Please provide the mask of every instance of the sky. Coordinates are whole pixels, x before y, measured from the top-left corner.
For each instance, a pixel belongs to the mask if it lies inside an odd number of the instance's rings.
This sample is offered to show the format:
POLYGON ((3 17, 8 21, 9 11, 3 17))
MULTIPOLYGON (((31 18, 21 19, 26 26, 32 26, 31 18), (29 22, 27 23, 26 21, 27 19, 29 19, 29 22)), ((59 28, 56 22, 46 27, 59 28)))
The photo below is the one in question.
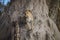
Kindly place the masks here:
MULTIPOLYGON (((0 0, 0 3, 5 6, 7 6, 8 2, 10 2, 10 0, 0 0)), ((1 12, 3 8, 0 8, 0 10, 1 12)))
POLYGON ((3 5, 7 5, 8 2, 10 2, 10 0, 0 0, 0 1, 3 5))

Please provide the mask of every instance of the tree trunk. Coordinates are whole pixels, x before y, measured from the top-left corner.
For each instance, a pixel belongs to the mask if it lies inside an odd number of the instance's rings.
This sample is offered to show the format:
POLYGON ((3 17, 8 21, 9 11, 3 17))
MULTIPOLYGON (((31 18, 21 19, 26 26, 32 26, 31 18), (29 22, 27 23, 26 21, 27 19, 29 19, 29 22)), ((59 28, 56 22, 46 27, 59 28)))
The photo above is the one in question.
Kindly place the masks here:
MULTIPOLYGON (((14 32, 15 29, 14 29, 14 26, 16 28, 16 27, 20 27, 18 28, 18 33, 17 34, 19 33, 19 35, 16 35, 19 36, 19 40, 60 40, 60 35, 59 35, 60 34, 55 22, 54 22, 54 20, 51 19, 49 16, 49 8, 47 4, 47 2, 46 2, 47 0, 15 0, 14 2, 13 1, 9 8, 6 9, 6 12, 3 13, 2 15, 0 16, 0 30, 1 32, 0 32, 0 40, 12 40, 12 37, 14 37, 15 36, 15 33, 14 32), (28 11, 27 13, 29 13, 32 14, 33 17, 33 21, 30 20, 28 20, 29 22, 27 22, 27 19, 25 14, 27 9, 28 11), (29 29, 29 28, 34 28, 31 30, 31 29, 29 29), (32 26, 32 22, 33 22, 33 26, 32 26), (19 22, 16 24, 16 22, 19 22), (29 23, 29 25, 27 23, 29 23), (15 22, 13 23, 13 22, 15 22), (17 25, 19 25, 17 26, 17 25), (28 27, 29 26, 29 28, 28 27), (31 13, 30 12, 31 12, 31 13), (30 21, 31 21, 31 22, 30 21), (27 26, 28 25, 28 26, 27 26), (13 36, 14 35, 14 36, 13 36)), ((29 17, 29 16, 32 17, 29 15, 27 17, 29 17)), ((13 40, 14 40, 15 38, 13 38, 13 40)), ((17 38, 16 40, 18 40, 17 38)), ((54 16, 54 17, 56 17, 54 16)), ((17 30, 16 31, 17 32, 17 30)), ((18 38, 18 37, 17 37, 18 38)))

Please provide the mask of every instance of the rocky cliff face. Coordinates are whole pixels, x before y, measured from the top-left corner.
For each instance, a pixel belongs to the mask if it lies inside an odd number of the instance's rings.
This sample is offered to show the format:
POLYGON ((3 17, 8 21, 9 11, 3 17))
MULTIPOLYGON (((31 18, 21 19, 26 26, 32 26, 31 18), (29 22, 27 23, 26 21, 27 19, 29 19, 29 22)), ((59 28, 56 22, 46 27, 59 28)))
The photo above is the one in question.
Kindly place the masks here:
MULTIPOLYGON (((16 21, 18 22, 20 34, 19 37, 20 35, 19 39, 22 40, 60 40, 60 38, 59 34, 60 34, 58 29, 55 23, 49 16, 49 8, 46 2, 48 0, 15 0, 6 11, 6 12, 3 13, 0 17, 0 32, 1 30, 0 35, 0 40, 12 40, 15 38, 12 39, 13 34, 14 36, 14 26, 15 28, 16 24, 15 25, 16 21), (25 28, 27 27, 26 24, 27 26, 26 22, 27 24, 26 19, 24 15, 25 10, 30 10, 32 13, 34 19, 33 23, 34 21, 33 27, 34 25, 34 29, 33 30, 29 30, 25 28), (15 23, 13 23, 14 21, 15 23)), ((29 25, 28 24, 28 26, 29 26, 29 25)), ((31 27, 32 27, 32 26, 31 25, 31 27)))

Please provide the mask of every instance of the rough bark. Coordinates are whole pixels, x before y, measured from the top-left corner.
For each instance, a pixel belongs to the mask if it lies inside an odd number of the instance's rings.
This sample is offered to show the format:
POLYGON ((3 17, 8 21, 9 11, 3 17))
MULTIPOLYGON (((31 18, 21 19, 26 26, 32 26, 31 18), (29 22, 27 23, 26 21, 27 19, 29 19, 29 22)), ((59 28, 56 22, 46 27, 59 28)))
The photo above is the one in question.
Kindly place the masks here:
POLYGON ((58 10, 58 11, 56 23, 58 27, 58 28, 60 32, 60 0, 59 0, 58 5, 59 3, 58 10))
POLYGON ((51 0, 49 6, 49 17, 56 23, 59 30, 60 32, 60 24, 59 26, 60 22, 59 20, 60 20, 59 18, 60 18, 59 14, 60 15, 59 11, 60 13, 59 8, 59 4, 60 4, 59 0, 51 0))
POLYGON ((58 29, 54 21, 50 18, 48 14, 49 14, 49 8, 46 2, 46 0, 15 0, 11 5, 6 11, 6 12, 1 15, 0 18, 0 32, 1 30, 0 35, 0 40, 12 40, 11 36, 12 37, 11 33, 12 35, 13 34, 14 35, 13 31, 14 33, 14 27, 12 26, 17 26, 13 24, 13 22, 18 21, 19 29, 20 33, 19 37, 20 35, 20 40, 60 40, 60 35, 58 34, 60 34, 58 29), (29 30, 25 28, 28 27, 26 25, 27 21, 26 23, 26 19, 24 15, 25 10, 30 10, 31 11, 34 18, 34 19, 33 23, 34 21, 33 27, 34 25, 34 29, 33 30, 29 30), (8 31, 7 32, 7 30, 8 30, 8 31), (11 31, 12 31, 13 32, 11 32, 11 31))

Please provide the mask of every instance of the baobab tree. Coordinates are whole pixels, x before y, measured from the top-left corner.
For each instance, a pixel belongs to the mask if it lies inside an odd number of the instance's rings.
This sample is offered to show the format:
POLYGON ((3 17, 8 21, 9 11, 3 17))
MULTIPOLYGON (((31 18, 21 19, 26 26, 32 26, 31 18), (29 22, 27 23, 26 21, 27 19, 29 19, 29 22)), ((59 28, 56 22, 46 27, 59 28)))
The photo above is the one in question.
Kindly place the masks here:
MULTIPOLYGON (((12 0, 10 6, 9 6, 5 9, 7 11, 3 12, 3 14, 0 16, 0 21, 1 23, 0 23, 0 26, 1 27, 0 30, 2 31, 0 32, 0 38, 1 40, 60 40, 60 37, 59 34, 60 34, 59 30, 58 30, 56 23, 54 22, 54 20, 51 19, 51 17, 49 16, 49 13, 50 11, 49 11, 50 5, 49 5, 52 0, 13 0, 13 1, 12 0), (30 22, 30 20, 29 17, 30 15, 28 15, 28 17, 26 17, 25 13, 26 13, 26 10, 31 10, 28 12, 27 13, 30 13, 31 12, 32 15, 34 20, 30 22), (31 24, 33 22, 33 29, 31 30, 32 27, 32 24, 31 24), (28 18, 28 22, 27 22, 27 18, 28 18), (15 35, 17 39, 15 39, 15 35), (27 28, 29 26, 29 29, 27 28), (29 23, 29 25, 27 23, 29 23), (16 30, 16 28, 18 29, 16 30), (9 30, 7 31, 7 30, 9 30), (18 32, 16 33, 16 32, 18 32), (27 26, 28 25, 28 26, 27 26), (31 28, 30 28, 31 27, 31 28), (16 34, 16 35, 15 34, 16 34)), ((54 0, 53 0, 54 1, 54 0)), ((52 15, 52 14, 51 14, 52 15)))

